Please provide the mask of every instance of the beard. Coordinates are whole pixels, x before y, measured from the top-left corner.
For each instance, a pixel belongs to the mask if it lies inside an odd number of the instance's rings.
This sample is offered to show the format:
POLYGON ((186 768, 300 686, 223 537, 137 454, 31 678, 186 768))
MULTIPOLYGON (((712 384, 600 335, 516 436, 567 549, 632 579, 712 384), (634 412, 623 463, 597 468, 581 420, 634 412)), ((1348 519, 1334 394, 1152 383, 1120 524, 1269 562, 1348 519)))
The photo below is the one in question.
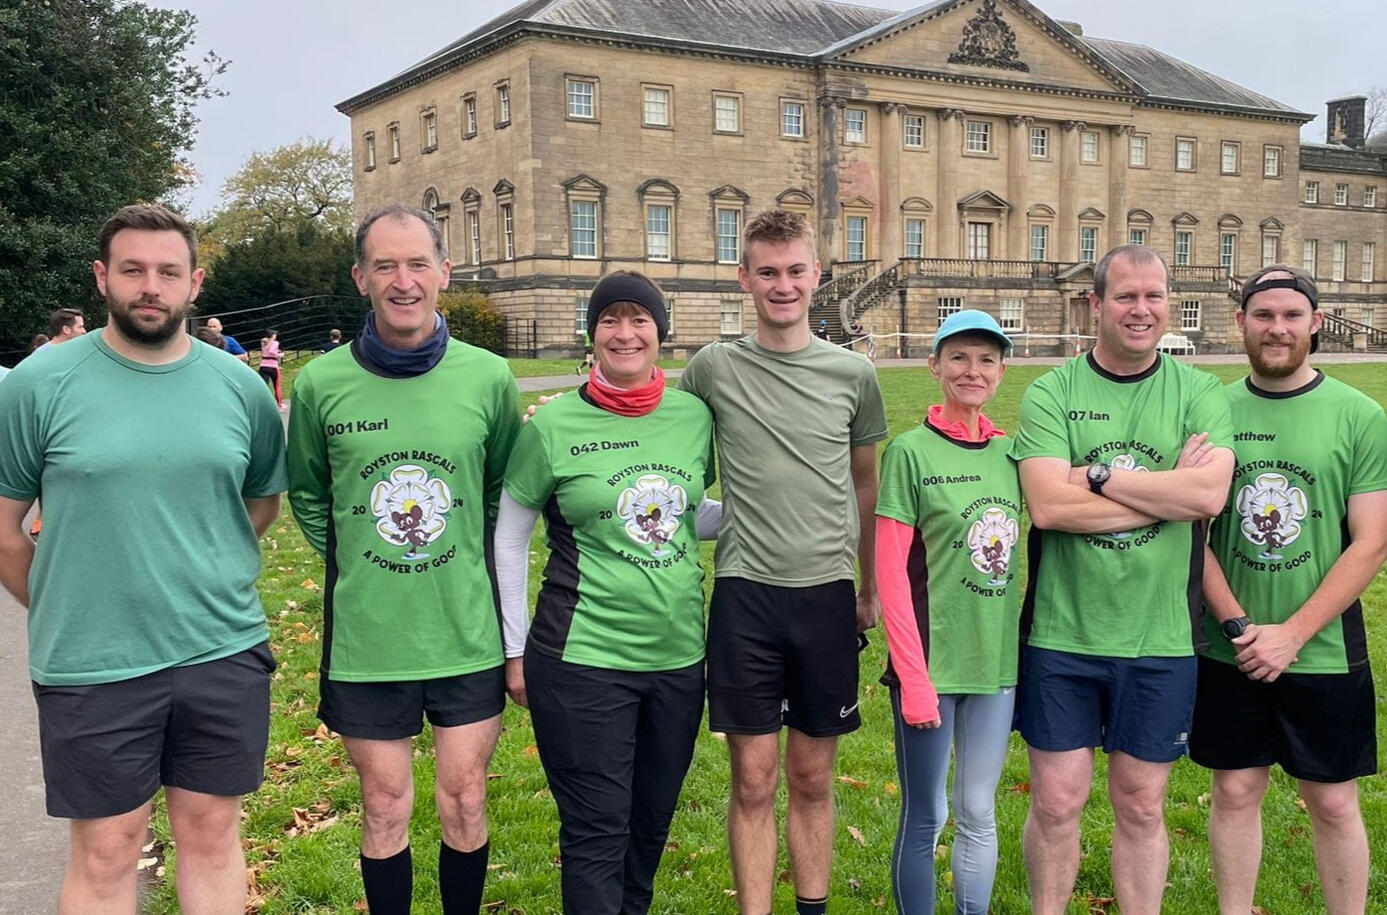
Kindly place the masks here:
POLYGON ((180 305, 167 306, 167 313, 154 318, 142 318, 135 315, 135 308, 151 303, 144 299, 131 302, 123 302, 107 295, 108 314, 123 337, 136 345, 157 346, 167 342, 180 331, 192 306, 190 302, 185 302, 180 305))
POLYGON ((1263 343, 1245 339, 1245 348, 1254 373, 1265 378, 1286 378, 1296 373, 1306 361, 1311 349, 1311 337, 1296 337, 1290 339, 1286 359, 1273 362, 1263 356, 1263 343))

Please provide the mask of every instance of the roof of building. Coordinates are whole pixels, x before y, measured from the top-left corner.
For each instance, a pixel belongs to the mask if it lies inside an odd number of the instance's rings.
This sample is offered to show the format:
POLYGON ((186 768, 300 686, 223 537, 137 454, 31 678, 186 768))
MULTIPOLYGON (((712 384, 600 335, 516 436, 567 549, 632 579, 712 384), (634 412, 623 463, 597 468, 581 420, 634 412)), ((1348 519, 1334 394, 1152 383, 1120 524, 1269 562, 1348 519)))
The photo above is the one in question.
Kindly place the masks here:
POLYGON ((1343 144, 1301 142, 1299 153, 1300 168, 1304 171, 1324 171, 1356 173, 1378 175, 1387 175, 1387 146, 1380 150, 1368 149, 1355 149, 1343 144))
MULTIPOLYGON (((959 0, 933 0, 906 13, 828 0, 528 0, 474 30, 379 85, 339 104, 345 113, 429 76, 434 72, 485 48, 488 44, 527 29, 575 33, 589 33, 689 47, 754 52, 812 60, 898 26, 915 17, 955 4, 959 0)), ((1131 78, 1141 93, 1159 101, 1312 119, 1288 106, 1156 50, 1127 42, 1080 37, 1100 58, 1131 78)))

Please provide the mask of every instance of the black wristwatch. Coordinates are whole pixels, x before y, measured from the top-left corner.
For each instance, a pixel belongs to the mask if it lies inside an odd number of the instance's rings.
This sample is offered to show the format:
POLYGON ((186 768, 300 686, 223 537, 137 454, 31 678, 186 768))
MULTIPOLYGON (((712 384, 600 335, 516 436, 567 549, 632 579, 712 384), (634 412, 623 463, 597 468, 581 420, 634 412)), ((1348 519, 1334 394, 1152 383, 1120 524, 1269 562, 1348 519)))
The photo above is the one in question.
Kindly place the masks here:
POLYGON ((1243 635, 1250 624, 1249 618, 1245 616, 1240 616, 1223 621, 1219 626, 1224 636, 1231 641, 1243 635))
POLYGON ((1086 475, 1090 490, 1096 494, 1101 494, 1103 486, 1111 475, 1111 467, 1105 463, 1098 461, 1088 465, 1086 475))

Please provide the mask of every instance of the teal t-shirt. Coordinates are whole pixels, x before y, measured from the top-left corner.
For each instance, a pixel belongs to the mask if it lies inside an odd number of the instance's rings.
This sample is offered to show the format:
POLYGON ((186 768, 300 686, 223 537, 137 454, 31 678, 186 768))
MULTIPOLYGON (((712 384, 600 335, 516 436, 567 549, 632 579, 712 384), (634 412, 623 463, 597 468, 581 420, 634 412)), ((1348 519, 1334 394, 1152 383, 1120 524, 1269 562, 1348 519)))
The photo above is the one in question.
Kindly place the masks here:
POLYGON ((704 491, 714 480, 711 413, 696 397, 674 389, 666 390, 654 412, 641 416, 621 416, 599 408, 587 399, 585 390, 550 404, 528 423, 519 437, 506 473, 505 489, 519 504, 544 513, 550 552, 529 638, 532 645, 572 663, 624 671, 674 670, 700 662, 704 656, 703 578, 695 519, 704 491))
POLYGON ((283 427, 273 399, 260 377, 230 355, 194 340, 188 355, 169 365, 149 366, 123 358, 106 345, 101 332, 91 332, 21 363, 0 385, 0 495, 19 501, 41 499, 44 525, 30 573, 29 647, 31 679, 42 685, 86 685, 130 679, 162 669, 226 657, 264 641, 269 634, 255 585, 260 569, 260 549, 243 500, 279 494, 286 486, 283 427))
MULTIPOLYGON (((1225 388, 1232 413, 1237 455, 1229 503, 1213 523, 1210 544, 1237 600, 1254 623, 1282 623, 1296 612, 1319 586, 1347 545, 1347 499, 1353 495, 1387 489, 1387 418, 1381 406, 1355 388, 1320 373, 1307 387, 1284 393, 1262 392, 1246 378, 1225 388)), ((1368 664, 1362 604, 1358 599, 1304 644, 1288 671, 1294 673, 1343 673, 1368 664)), ((1205 617, 1209 656, 1233 664, 1235 653, 1210 614, 1205 617)))
POLYGON ((1008 455, 1009 441, 1000 437, 976 443, 954 440, 926 423, 895 438, 883 452, 877 514, 916 528, 907 564, 916 618, 931 682, 938 694, 993 693, 1016 684, 1020 598, 1018 572, 1021 496, 1015 465, 1008 455))
POLYGON ((884 406, 874 366, 864 357, 817 338, 801 350, 784 354, 762 348, 752 335, 734 341, 707 345, 690 360, 679 385, 706 402, 714 414, 723 507, 715 564, 717 577, 738 577, 780 587, 807 587, 854 577, 859 531, 859 515, 851 469, 851 449, 887 438, 884 406))
MULTIPOLYGON (((1031 571, 1022 618, 1022 636, 1035 647, 1108 657, 1189 656, 1194 650, 1200 604, 1203 546, 1202 526, 1189 522, 1163 521, 1142 529, 1108 534, 1078 534, 1033 528, 1029 542, 1031 571)), ((1100 459, 1119 469, 1158 471, 1172 470, 1187 439, 1195 433, 1207 433, 1213 446, 1233 448, 1232 430, 1227 401, 1217 377, 1160 354, 1150 370, 1130 377, 1106 373, 1089 354, 1068 361, 1035 381, 1023 396, 1019 430, 1010 455, 1019 462, 1032 457, 1059 457, 1078 467, 1100 459)))
POLYGON ((326 558, 324 608, 327 621, 322 664, 323 676, 336 681, 372 682, 441 678, 492 668, 504 662, 494 587, 486 565, 504 468, 520 426, 517 388, 505 359, 452 339, 441 362, 422 375, 383 378, 358 363, 353 346, 342 346, 306 365, 295 378, 290 418, 289 496, 296 518, 310 544, 326 558))

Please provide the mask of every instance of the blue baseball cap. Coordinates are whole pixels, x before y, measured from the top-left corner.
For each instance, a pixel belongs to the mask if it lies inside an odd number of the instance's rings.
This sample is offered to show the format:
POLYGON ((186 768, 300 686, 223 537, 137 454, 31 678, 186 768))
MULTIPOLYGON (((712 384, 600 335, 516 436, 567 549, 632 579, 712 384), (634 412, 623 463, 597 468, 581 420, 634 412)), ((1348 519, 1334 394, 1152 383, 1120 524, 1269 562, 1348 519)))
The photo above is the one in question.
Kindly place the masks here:
POLYGON ((960 310, 950 315, 939 326, 934 339, 932 352, 937 356, 944 341, 958 334, 968 332, 979 333, 994 337, 1002 348, 1004 355, 1010 355, 1012 348, 1012 341, 1003 331, 995 319, 988 313, 974 309, 960 310))

